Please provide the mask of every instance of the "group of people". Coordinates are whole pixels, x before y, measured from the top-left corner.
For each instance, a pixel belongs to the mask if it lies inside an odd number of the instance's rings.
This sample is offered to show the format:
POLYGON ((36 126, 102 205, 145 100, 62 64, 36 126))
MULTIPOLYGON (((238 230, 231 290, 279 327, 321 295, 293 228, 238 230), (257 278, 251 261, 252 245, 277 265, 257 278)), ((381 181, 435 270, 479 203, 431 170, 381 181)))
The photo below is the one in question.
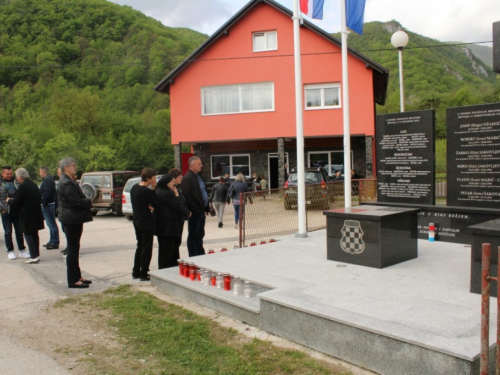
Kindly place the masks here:
POLYGON ((205 184, 199 173, 202 167, 201 158, 194 156, 189 159, 189 169, 184 178, 180 169, 174 168, 164 175, 157 182, 157 173, 152 169, 145 167, 141 173, 141 182, 133 186, 130 192, 133 215, 133 223, 136 236, 137 244, 132 272, 132 277, 144 281, 149 281, 149 269, 151 261, 154 236, 158 236, 158 268, 161 269, 177 266, 177 261, 180 257, 179 250, 185 221, 188 221, 188 235, 187 244, 189 256, 196 256, 205 254, 203 243, 206 215, 209 211, 209 200, 205 184))
POLYGON ((0 189, 0 208, 8 259, 13 260, 17 258, 14 251, 12 236, 14 230, 20 258, 27 258, 26 264, 37 264, 40 260, 40 242, 38 232, 44 228, 44 219, 50 231, 50 241, 44 245, 48 250, 59 248, 59 232, 55 217, 55 210, 57 205, 59 219, 66 237, 67 245, 65 250, 67 270, 67 280, 69 288, 88 288, 92 281, 82 277, 79 262, 80 239, 83 231, 83 224, 92 220, 92 214, 90 210, 92 203, 90 199, 86 198, 76 180, 76 163, 74 159, 69 157, 61 160, 59 164, 60 176, 58 185, 56 189, 54 180, 46 167, 40 168, 39 172, 43 182, 39 188, 31 179, 28 171, 24 168, 18 168, 15 172, 15 178, 12 166, 2 166, 0 189), (28 247, 28 252, 26 252, 25 241, 28 247))

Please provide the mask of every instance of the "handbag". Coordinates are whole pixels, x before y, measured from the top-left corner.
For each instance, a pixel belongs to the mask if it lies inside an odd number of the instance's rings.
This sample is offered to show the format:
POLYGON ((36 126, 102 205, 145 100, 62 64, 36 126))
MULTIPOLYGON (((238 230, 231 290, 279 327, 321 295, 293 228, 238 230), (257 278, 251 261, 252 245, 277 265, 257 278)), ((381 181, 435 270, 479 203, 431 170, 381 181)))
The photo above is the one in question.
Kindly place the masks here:
POLYGON ((216 212, 212 204, 213 203, 210 203, 209 212, 212 217, 216 215, 216 212))

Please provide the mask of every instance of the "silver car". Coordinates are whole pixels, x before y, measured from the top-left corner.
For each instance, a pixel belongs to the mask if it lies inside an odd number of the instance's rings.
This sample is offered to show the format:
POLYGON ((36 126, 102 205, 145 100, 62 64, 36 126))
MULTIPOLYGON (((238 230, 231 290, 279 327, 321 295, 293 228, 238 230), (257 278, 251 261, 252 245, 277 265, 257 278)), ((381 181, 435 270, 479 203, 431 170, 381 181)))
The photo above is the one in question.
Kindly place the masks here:
MULTIPOLYGON (((133 213, 131 201, 130 196, 130 191, 134 185, 135 185, 140 182, 141 182, 141 177, 136 177, 128 180, 123 190, 122 197, 122 211, 124 215, 127 219, 131 221, 133 218, 133 213)), ((159 180, 162 176, 163 175, 158 175, 156 179, 157 179, 158 182, 159 180)))

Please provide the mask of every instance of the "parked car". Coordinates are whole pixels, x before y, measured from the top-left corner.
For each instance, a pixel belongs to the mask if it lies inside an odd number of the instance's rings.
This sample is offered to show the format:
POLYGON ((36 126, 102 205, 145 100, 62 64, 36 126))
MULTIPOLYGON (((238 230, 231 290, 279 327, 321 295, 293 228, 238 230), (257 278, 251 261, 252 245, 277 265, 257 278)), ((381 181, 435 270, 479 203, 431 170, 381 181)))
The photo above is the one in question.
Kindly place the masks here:
POLYGON ((140 176, 140 172, 130 171, 104 171, 100 172, 93 172, 85 173, 82 175, 80 183, 82 190, 87 197, 92 200, 92 206, 91 210, 93 215, 96 215, 98 211, 110 211, 110 210, 118 216, 123 216, 122 205, 122 194, 126 183, 129 179, 140 176))
MULTIPOLYGON (((125 185, 122 195, 122 211, 124 215, 127 219, 131 221, 133 218, 133 213, 130 196, 130 191, 134 185, 135 185, 141 181, 141 177, 136 177, 129 179, 125 185)), ((164 175, 158 175, 156 179, 159 181, 159 179, 164 175)))
MULTIPOLYGON (((306 200, 306 204, 312 208, 317 208, 325 210, 329 208, 329 203, 332 199, 334 195, 329 194, 329 188, 327 185, 329 178, 326 170, 322 167, 316 167, 314 168, 305 168, 306 200)), ((298 175, 297 171, 294 167, 287 178, 289 179, 285 182, 284 201, 284 208, 289 211, 293 206, 298 204, 298 195, 297 191, 298 175)))

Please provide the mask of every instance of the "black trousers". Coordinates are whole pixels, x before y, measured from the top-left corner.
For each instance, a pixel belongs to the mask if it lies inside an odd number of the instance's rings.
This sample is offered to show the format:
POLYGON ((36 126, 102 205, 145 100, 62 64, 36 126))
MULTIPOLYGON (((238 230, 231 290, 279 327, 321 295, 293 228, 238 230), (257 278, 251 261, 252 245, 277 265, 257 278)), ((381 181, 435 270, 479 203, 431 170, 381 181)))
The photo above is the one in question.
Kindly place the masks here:
POLYGON ((83 229, 83 224, 65 224, 64 226, 66 239, 67 243, 67 254, 66 258, 67 272, 67 277, 68 285, 72 285, 78 282, 82 276, 81 275, 81 271, 79 265, 79 260, 80 240, 82 235, 83 229))
POLYGON ((35 233, 26 234, 25 232, 24 236, 25 240, 28 246, 28 247, 30 254, 30 258, 33 259, 38 258, 40 254, 39 247, 40 244, 38 232, 37 230, 35 233))
POLYGON ((206 254, 203 245, 203 240, 205 233, 205 226, 206 216, 205 212, 201 211, 202 212, 193 212, 191 216, 188 221, 188 233, 187 244, 189 256, 191 257, 206 254))
POLYGON ((178 265, 177 261, 180 257, 179 252, 179 248, 181 241, 181 237, 158 237, 159 246, 158 255, 158 268, 160 269, 174 267, 178 265))
POLYGON ((132 272, 133 277, 147 278, 152 257, 152 252, 154 236, 152 232, 140 230, 134 220, 134 227, 136 236, 137 244, 134 261, 134 264, 132 272))

